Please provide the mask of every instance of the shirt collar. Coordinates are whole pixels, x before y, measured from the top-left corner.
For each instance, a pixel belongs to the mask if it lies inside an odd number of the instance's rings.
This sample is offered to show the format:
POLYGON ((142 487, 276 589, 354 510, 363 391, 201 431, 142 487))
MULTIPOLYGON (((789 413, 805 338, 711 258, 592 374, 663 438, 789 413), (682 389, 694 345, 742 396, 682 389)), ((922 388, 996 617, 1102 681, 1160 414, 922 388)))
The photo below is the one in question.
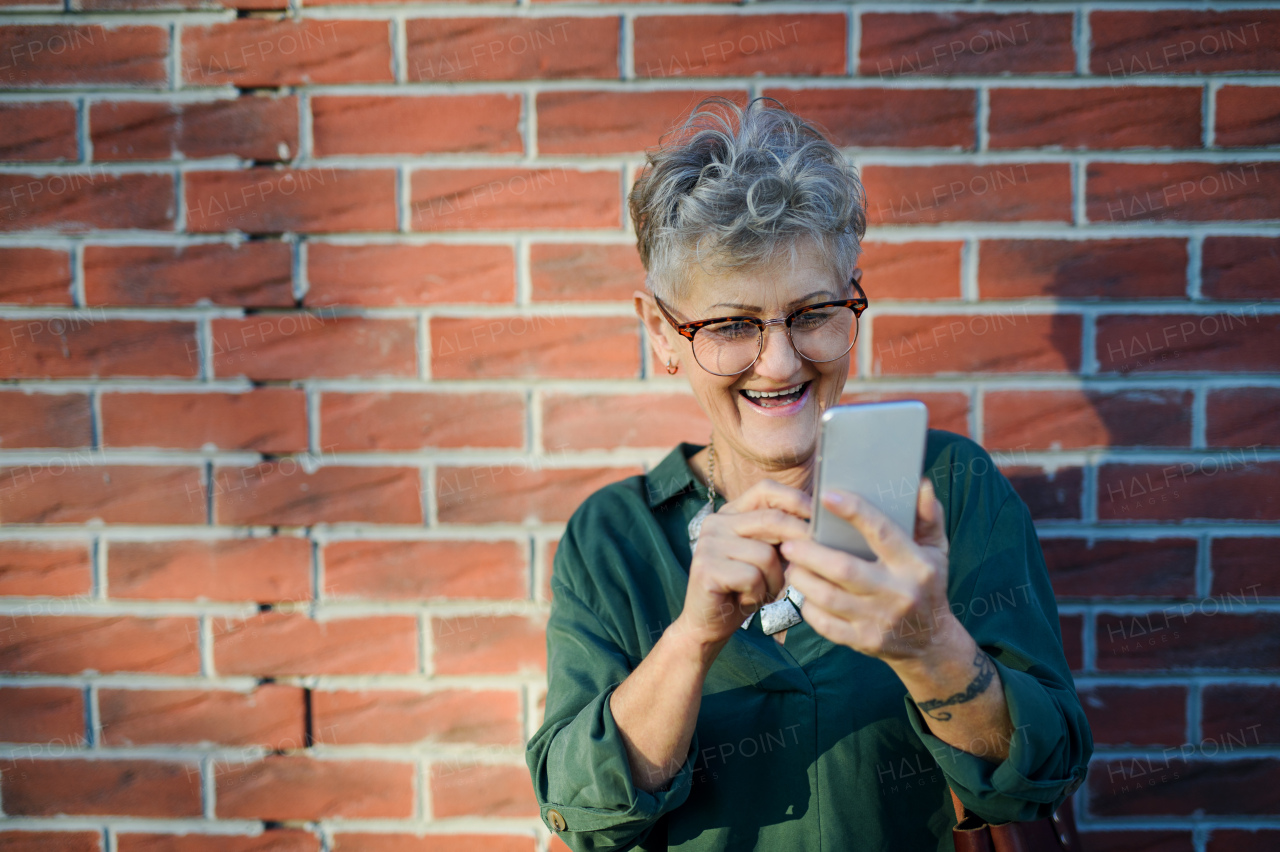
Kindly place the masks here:
POLYGON ((646 475, 646 489, 650 508, 655 508, 678 496, 692 493, 705 498, 706 488, 694 475, 687 459, 706 446, 704 445, 681 442, 655 467, 646 475))

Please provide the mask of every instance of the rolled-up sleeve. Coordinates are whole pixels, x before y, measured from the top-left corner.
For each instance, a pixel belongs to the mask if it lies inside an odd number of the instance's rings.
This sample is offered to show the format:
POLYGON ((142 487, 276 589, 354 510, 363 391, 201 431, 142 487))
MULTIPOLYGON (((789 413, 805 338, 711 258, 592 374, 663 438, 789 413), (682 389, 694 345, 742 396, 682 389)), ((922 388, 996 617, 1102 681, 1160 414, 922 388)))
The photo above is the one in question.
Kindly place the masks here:
POLYGON ((663 791, 647 792, 634 785, 626 747, 609 705, 613 692, 635 666, 607 625, 601 602, 589 603, 573 588, 574 579, 586 576, 571 524, 557 547, 553 577, 553 599, 547 628, 548 686, 544 723, 527 744, 526 757, 543 820, 554 832, 558 827, 549 812, 557 811, 564 823, 558 834, 573 850, 627 850, 642 842, 665 813, 680 805, 688 797, 697 747, 696 734, 680 769, 663 791))
POLYGON ((1093 749, 1092 733, 1076 692, 1063 649, 1055 599, 1036 532, 1026 504, 1011 488, 996 515, 970 597, 952 601, 952 609, 976 642, 991 657, 1000 676, 1013 727, 1007 759, 998 763, 952 746, 932 734, 924 717, 909 695, 905 696, 909 719, 918 736, 935 757, 952 788, 968 809, 990 822, 1035 820, 1047 817, 1083 783, 1093 749))

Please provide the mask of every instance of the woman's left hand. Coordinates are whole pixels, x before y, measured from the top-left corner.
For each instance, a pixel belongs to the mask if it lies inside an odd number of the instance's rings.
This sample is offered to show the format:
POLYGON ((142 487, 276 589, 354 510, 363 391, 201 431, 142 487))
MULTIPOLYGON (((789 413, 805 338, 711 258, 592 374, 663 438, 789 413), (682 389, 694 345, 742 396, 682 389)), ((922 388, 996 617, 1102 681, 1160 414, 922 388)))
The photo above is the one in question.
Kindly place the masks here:
POLYGON ((865 498, 834 488, 822 494, 824 506, 859 530, 879 561, 871 561, 819 544, 811 539, 784 541, 780 553, 790 562, 787 581, 806 596, 801 614, 816 632, 833 642, 890 662, 927 659, 951 634, 957 624, 947 599, 948 549, 944 511, 928 477, 923 477, 918 492, 915 529, 912 536, 865 498))

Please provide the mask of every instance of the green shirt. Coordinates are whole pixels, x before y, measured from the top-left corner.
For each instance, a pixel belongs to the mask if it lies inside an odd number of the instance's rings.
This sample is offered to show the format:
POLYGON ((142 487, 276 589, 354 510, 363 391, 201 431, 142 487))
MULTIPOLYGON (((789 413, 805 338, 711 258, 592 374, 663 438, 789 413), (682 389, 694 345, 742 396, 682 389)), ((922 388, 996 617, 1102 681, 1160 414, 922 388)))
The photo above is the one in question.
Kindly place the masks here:
POLYGON ((998 764, 951 746, 933 735, 907 690, 886 663, 823 639, 805 622, 789 628, 783 645, 762 633, 758 616, 727 643, 706 676, 696 730, 682 767, 664 790, 651 793, 634 786, 625 747, 610 710, 610 696, 683 609, 691 556, 686 525, 708 496, 686 460, 702 446, 682 443, 651 471, 605 486, 588 497, 572 515, 555 554, 548 630, 548 687, 544 723, 527 744, 526 758, 544 822, 574 850, 953 850, 948 782, 969 809, 992 822, 1044 818, 1082 784, 1094 743, 1063 652, 1055 600, 1029 510, 980 445, 958 434, 930 429, 924 464, 945 510, 950 549, 948 597, 959 620, 996 663, 1014 727, 1008 759, 998 764))

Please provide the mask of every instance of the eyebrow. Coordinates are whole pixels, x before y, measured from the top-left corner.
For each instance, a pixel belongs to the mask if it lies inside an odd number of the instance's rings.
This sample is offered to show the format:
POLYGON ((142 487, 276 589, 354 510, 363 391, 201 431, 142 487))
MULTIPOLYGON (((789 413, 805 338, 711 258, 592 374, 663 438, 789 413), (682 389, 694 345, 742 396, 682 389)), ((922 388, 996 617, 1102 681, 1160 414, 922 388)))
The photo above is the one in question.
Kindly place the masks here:
MULTIPOLYGON (((807 302, 817 296, 826 295, 834 297, 836 294, 832 291, 823 289, 816 291, 792 301, 788 306, 795 306, 807 302)), ((755 306, 747 305, 739 303, 722 303, 712 304, 709 308, 724 307, 755 312, 760 312, 762 308, 755 306)))

